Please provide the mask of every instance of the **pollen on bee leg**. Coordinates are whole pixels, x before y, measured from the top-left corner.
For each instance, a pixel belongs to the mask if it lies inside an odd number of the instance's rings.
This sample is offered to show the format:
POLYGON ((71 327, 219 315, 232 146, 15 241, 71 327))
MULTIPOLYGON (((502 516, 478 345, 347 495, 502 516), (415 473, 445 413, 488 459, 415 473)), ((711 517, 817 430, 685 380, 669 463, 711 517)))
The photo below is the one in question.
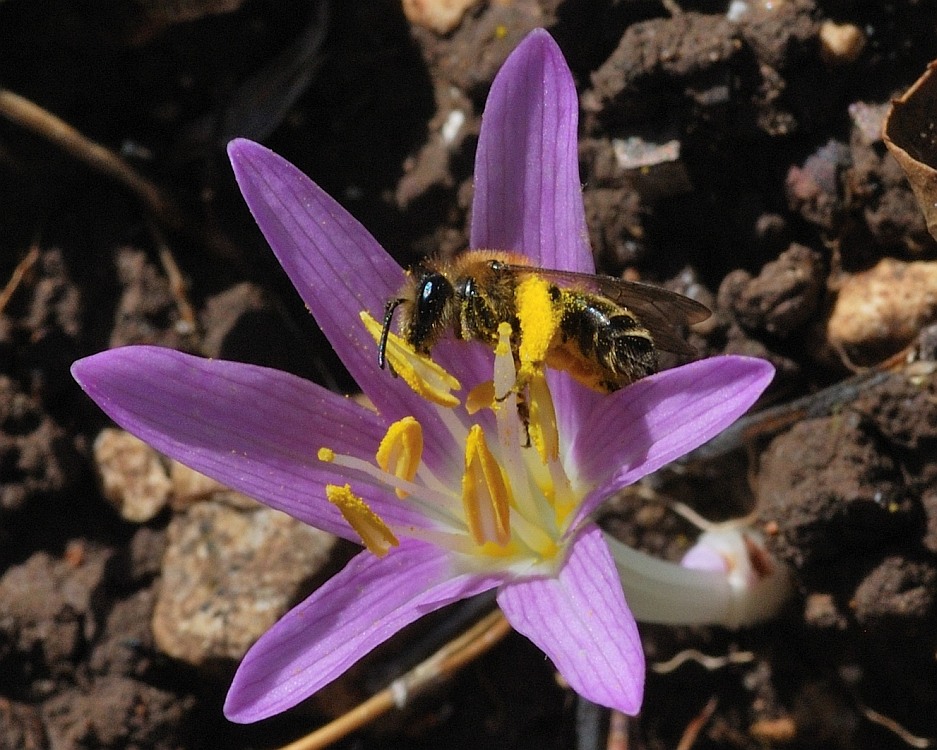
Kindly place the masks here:
MULTIPOLYGON (((406 341, 396 334, 389 333, 387 343, 385 356, 393 370, 413 391, 423 398, 438 405, 453 408, 459 405, 459 400, 451 392, 461 390, 461 385, 455 377, 431 359, 416 352, 406 341)), ((360 318, 376 344, 381 340, 383 326, 365 311, 361 311, 360 318)))
POLYGON ((364 545, 369 551, 378 557, 383 557, 391 548, 399 545, 399 541, 387 525, 367 504, 363 499, 353 493, 349 485, 340 486, 329 484, 325 486, 327 499, 338 507, 344 518, 361 538, 364 545))
POLYGON ((501 467, 488 447, 482 428, 476 424, 470 429, 465 448, 465 470, 462 481, 462 498, 466 523, 473 539, 479 546, 491 541, 504 547, 511 539, 510 524, 511 491, 501 467))
MULTIPOLYGON (((423 447, 422 427, 414 417, 408 416, 392 424, 388 429, 377 450, 376 461, 382 470, 408 482, 412 482, 420 465, 423 447)), ((398 498, 403 499, 409 494, 398 486, 395 490, 398 498)))
POLYGON ((517 354, 521 364, 521 379, 531 376, 533 370, 541 370, 551 343, 559 327, 562 312, 555 303, 550 283, 532 273, 520 283, 516 291, 517 315, 520 325, 520 342, 517 354))

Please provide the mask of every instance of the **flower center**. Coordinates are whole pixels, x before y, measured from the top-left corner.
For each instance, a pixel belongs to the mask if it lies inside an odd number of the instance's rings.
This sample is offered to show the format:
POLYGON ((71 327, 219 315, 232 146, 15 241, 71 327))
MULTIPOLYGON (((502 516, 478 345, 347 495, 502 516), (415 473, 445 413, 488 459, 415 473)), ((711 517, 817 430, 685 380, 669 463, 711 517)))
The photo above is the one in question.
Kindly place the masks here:
MULTIPOLYGON (((452 441, 464 458, 459 476, 452 476, 452 470, 428 466, 423 460, 423 427, 414 417, 406 417, 390 425, 372 460, 336 453, 326 446, 320 449, 318 459, 336 464, 353 483, 393 491, 397 500, 418 510, 424 522, 405 526, 387 524, 349 485, 328 485, 327 495, 373 554, 384 555, 403 537, 422 539, 462 555, 474 567, 513 565, 527 572, 540 566, 549 571, 561 564, 568 524, 582 494, 574 491, 561 459, 561 443, 551 395, 536 342, 528 343, 519 359, 523 373, 519 377, 511 344, 511 325, 502 322, 495 352, 492 380, 475 385, 462 402, 453 392, 462 389, 458 381, 437 363, 415 352, 400 336, 389 334, 386 353, 389 363, 414 392, 436 406, 442 430, 434 425, 435 439, 452 441)), ((380 324, 364 312, 361 319, 376 341, 382 332, 380 324)), ((543 295, 535 289, 531 296, 534 305, 543 295)))

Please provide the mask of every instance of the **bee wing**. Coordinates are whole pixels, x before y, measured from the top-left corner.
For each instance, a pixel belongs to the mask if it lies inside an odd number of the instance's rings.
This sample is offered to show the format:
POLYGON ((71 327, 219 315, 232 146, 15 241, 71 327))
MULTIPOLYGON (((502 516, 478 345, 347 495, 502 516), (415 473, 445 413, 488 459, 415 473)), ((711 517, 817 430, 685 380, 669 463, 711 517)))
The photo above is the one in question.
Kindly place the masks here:
POLYGON ((625 307, 634 313, 650 333, 658 349, 684 355, 692 355, 696 352, 685 340, 680 330, 682 327, 698 323, 710 317, 712 312, 704 305, 680 294, 656 286, 604 276, 551 269, 534 268, 521 265, 514 265, 510 268, 520 274, 533 273, 544 277, 564 288, 573 288, 600 294, 625 307))

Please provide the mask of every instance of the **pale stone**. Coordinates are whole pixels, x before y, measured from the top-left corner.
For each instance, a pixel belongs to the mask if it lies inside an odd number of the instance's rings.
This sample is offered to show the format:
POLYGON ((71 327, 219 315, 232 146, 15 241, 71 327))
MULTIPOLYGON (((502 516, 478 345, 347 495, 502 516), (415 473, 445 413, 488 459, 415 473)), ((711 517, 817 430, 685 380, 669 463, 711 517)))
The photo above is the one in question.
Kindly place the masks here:
POLYGON ((427 28, 439 34, 446 34, 458 27, 466 11, 477 4, 478 0, 402 0, 404 14, 410 22, 427 28))
POLYGON ((886 257, 869 270, 851 275, 842 283, 827 326, 827 340, 835 350, 844 352, 855 365, 868 365, 883 360, 911 342, 924 325, 937 319, 937 262, 931 261, 904 262, 886 257))
POLYGON ((250 510, 259 506, 258 502, 187 466, 176 461, 170 461, 170 468, 169 472, 172 488, 171 506, 174 511, 184 511, 196 503, 209 499, 219 501, 236 508, 250 510))
POLYGON ((819 35, 821 55, 825 61, 831 64, 840 64, 856 62, 866 45, 866 37, 863 31, 858 26, 849 23, 839 24, 827 19, 820 26, 819 35))
POLYGON ((185 513, 173 519, 167 531, 168 542, 153 620, 153 630, 157 648, 172 657, 195 666, 207 667, 240 659, 248 648, 295 603, 305 597, 328 561, 336 538, 306 525, 278 511, 261 506, 251 511, 236 509, 222 502, 210 500, 195 504, 185 513))
POLYGON ((159 453, 138 438, 120 429, 106 427, 96 438, 93 448, 94 461, 100 479, 103 494, 114 506, 125 520, 135 523, 144 523, 154 518, 166 505, 170 496, 171 485, 167 470, 159 453))

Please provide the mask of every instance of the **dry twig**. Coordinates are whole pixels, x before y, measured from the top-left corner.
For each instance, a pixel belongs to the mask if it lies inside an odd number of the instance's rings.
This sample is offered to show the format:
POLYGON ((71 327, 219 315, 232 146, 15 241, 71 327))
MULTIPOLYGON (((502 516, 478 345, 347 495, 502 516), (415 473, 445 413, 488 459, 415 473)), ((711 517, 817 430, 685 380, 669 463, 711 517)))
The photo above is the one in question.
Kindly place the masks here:
POLYGON ((410 699, 432 686, 452 677, 456 672, 501 641, 512 630, 500 610, 496 610, 485 617, 465 632, 384 689, 342 716, 299 740, 285 746, 280 750, 319 750, 372 722, 393 708, 403 708, 410 699))
POLYGON ((713 715, 718 704, 718 700, 713 696, 705 705, 701 711, 687 726, 679 742, 676 747, 676 750, 689 750, 695 743, 700 732, 713 715))
POLYGON ((4 310, 25 276, 33 266, 39 260, 39 248, 34 244, 23 259, 18 263, 9 280, 0 293, 0 313, 4 310))
POLYGON ((138 196, 151 213, 168 226, 178 229, 181 223, 171 205, 154 184, 140 175, 119 156, 103 146, 89 139, 62 119, 31 101, 11 91, 0 88, 0 115, 43 137, 93 168, 118 180, 138 196))

